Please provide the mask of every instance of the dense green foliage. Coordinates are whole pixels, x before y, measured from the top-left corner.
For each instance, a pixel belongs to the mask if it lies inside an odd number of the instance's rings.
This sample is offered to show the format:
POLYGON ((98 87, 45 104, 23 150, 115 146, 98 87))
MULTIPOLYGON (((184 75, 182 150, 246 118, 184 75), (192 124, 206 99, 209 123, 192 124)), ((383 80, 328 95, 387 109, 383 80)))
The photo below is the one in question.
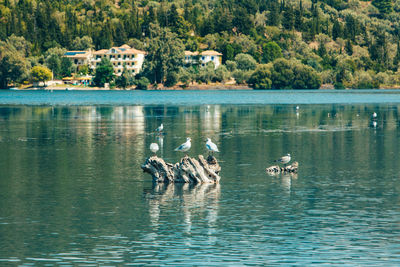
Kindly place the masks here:
POLYGON ((32 68, 30 72, 31 79, 35 82, 42 82, 44 83, 52 78, 52 74, 50 70, 48 68, 41 66, 36 66, 32 68))
POLYGON ((96 69, 95 76, 93 80, 95 85, 103 87, 106 83, 110 83, 113 80, 114 76, 114 72, 113 67, 109 59, 107 58, 102 58, 100 63, 99 64, 96 69))
MULTIPOLYGON (((257 0, 207 0, 203 1, 187 0, 156 1, 112 0, 57 1, 52 0, 0 0, 0 87, 24 81, 28 78, 29 69, 37 65, 46 65, 58 79, 77 71, 69 60, 61 57, 63 50, 100 49, 127 44, 148 51, 142 76, 147 77, 151 83, 161 83, 172 85, 179 81, 186 84, 196 81, 204 82, 225 81, 232 77, 239 83, 245 83, 259 64, 273 63, 281 58, 301 61, 291 70, 296 72, 292 87, 313 86, 321 83, 314 80, 308 84, 296 80, 298 76, 312 74, 312 79, 316 73, 321 82, 352 88, 358 85, 360 76, 368 75, 374 83, 360 84, 367 87, 377 87, 381 85, 394 86, 399 83, 397 76, 400 57, 398 46, 400 30, 400 0, 374 0, 370 2, 354 0, 278 0, 263 1, 257 0), (211 49, 223 53, 222 62, 227 67, 218 71, 210 68, 181 71, 184 49, 194 51, 211 49)), ((271 71, 271 88, 285 88, 289 86, 281 81, 281 77, 271 71)), ((87 69, 81 73, 91 71, 87 69)))

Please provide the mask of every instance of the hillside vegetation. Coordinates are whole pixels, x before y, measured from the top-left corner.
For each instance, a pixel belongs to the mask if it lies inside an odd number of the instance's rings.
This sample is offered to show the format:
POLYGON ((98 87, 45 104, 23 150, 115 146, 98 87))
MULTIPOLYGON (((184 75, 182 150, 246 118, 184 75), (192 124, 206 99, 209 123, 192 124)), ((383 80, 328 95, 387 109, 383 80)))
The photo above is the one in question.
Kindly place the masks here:
POLYGON ((247 83, 256 88, 315 88, 323 84, 331 84, 338 88, 364 88, 395 87, 400 84, 398 70, 400 59, 399 39, 400 29, 400 0, 375 0, 371 2, 354 0, 295 1, 291 0, 181 0, 159 1, 108 0, 0 0, 0 88, 29 79, 30 69, 40 64, 51 69, 57 77, 69 76, 74 67, 61 56, 67 50, 102 49, 125 44, 147 51, 150 56, 167 42, 174 42, 171 48, 177 47, 177 51, 168 51, 166 57, 175 57, 173 66, 161 58, 146 61, 143 73, 135 78, 129 76, 127 81, 147 77, 151 83, 175 84, 179 82, 186 85, 193 81, 202 82, 224 82, 234 78, 239 85, 247 83), (211 67, 199 68, 183 68, 182 50, 200 51, 205 50, 217 50, 223 54, 222 66, 215 70, 211 67), (165 68, 165 75, 153 81, 154 72, 159 72, 159 68, 165 68))

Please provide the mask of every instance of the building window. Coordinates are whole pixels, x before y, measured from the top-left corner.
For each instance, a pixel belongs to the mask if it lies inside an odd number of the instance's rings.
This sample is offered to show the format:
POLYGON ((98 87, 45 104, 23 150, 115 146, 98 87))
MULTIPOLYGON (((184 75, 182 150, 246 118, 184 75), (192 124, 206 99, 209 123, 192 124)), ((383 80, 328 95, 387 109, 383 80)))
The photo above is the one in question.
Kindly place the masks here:
POLYGON ((97 54, 96 59, 100 59, 101 57, 102 56, 98 55, 97 54))
POLYGON ((205 56, 202 56, 202 60, 205 60, 205 56))
POLYGON ((122 65, 121 64, 121 62, 118 62, 118 66, 122 65))
POLYGON ((212 55, 211 60, 214 60, 214 56, 213 57, 212 55))
POLYGON ((78 62, 78 60, 76 59, 74 59, 74 63, 77 64, 78 62))
POLYGON ((121 58, 121 55, 118 55, 118 58, 121 58))
POLYGON ((124 61, 126 59, 126 55, 124 55, 123 57, 124 61))

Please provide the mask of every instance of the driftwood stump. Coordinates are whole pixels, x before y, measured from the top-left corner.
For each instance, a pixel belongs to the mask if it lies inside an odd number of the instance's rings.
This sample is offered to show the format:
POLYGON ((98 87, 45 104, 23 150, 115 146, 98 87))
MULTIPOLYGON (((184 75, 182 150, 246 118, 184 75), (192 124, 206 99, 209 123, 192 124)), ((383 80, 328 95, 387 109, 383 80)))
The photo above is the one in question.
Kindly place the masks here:
POLYGON ((141 167, 144 172, 151 174, 154 182, 163 183, 192 183, 196 184, 203 183, 218 183, 220 179, 219 173, 221 168, 214 156, 208 156, 207 160, 200 154, 197 159, 186 156, 181 159, 180 162, 174 164, 166 163, 163 159, 156 156, 149 157, 141 167))
POLYGON ((269 174, 289 173, 297 173, 298 167, 298 162, 293 162, 291 165, 283 167, 281 167, 277 165, 271 166, 267 168, 266 167, 266 172, 269 174))

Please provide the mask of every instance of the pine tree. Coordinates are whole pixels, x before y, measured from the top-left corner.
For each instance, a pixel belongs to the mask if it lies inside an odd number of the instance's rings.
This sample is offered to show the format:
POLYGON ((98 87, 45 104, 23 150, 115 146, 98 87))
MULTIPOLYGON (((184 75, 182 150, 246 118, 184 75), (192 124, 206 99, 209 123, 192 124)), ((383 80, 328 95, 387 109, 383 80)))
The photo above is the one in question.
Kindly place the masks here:
POLYGON ((333 40, 337 40, 335 39, 340 38, 342 37, 342 28, 338 20, 336 19, 334 22, 332 30, 332 36, 333 40))
POLYGON ((373 0, 372 3, 379 11, 382 15, 386 15, 392 12, 393 11, 393 7, 392 2, 391 0, 373 0))
POLYGON ((271 26, 277 26, 281 23, 280 22, 279 5, 277 1, 278 0, 271 0, 270 3, 269 12, 270 10, 267 20, 267 24, 271 26))
POLYGON ((347 39, 346 43, 345 44, 345 48, 346 52, 348 55, 352 55, 353 53, 353 47, 350 39, 347 39))
POLYGON ((302 0, 300 0, 299 7, 295 12, 295 26, 296 30, 300 30, 299 31, 303 30, 303 18, 304 12, 302 2, 302 0))
POLYGON ((295 16, 294 11, 292 6, 288 6, 290 7, 287 7, 285 13, 284 11, 284 15, 282 19, 282 25, 285 29, 289 30, 293 30, 295 21, 295 16))
POLYGON ((398 41, 397 40, 397 45, 396 54, 393 60, 393 63, 396 69, 397 69, 398 65, 400 62, 400 42, 398 41))

